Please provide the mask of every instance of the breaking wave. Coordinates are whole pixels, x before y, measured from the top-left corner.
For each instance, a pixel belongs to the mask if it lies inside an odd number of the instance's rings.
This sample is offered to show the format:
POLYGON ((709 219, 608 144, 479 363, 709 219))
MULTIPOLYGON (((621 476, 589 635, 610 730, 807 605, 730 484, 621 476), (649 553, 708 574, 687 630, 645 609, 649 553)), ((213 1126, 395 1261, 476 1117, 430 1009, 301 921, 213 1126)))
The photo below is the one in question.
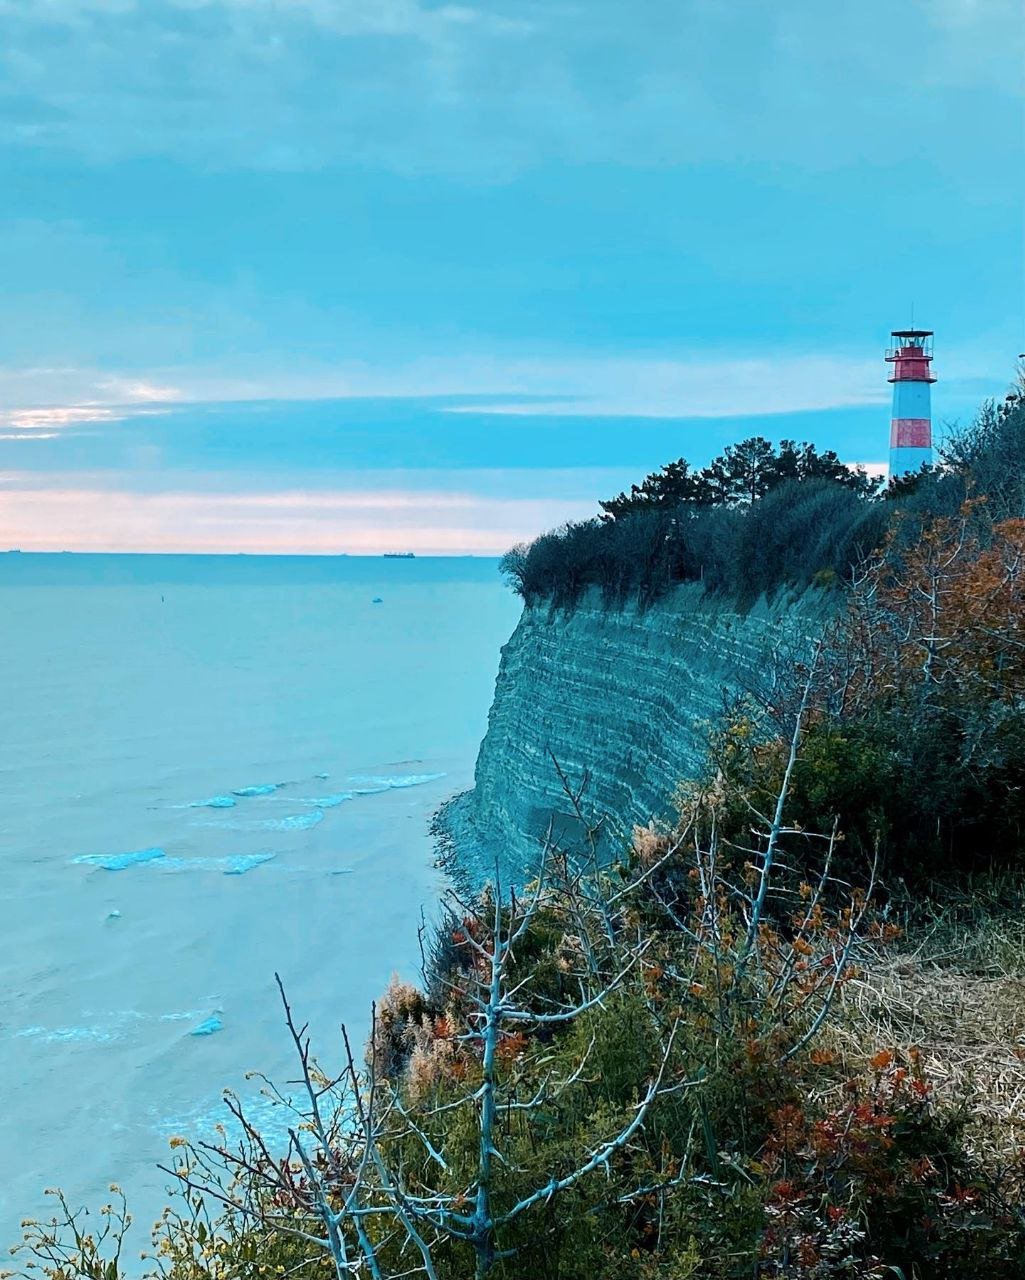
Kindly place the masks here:
POLYGON ((61 1043, 79 1041, 87 1041, 95 1043, 108 1043, 120 1037, 121 1031, 99 1026, 91 1026, 51 1028, 40 1026, 30 1026, 14 1033, 17 1038, 36 1038, 48 1043, 61 1043))

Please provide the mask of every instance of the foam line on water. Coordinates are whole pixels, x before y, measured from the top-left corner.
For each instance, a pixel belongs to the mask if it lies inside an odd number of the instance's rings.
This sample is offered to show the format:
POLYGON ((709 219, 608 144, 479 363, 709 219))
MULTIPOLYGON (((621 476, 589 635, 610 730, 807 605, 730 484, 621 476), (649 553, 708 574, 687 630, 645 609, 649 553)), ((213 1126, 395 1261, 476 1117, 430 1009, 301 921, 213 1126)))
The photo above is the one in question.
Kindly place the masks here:
MULTIPOLYGON (((167 1138, 186 1134, 199 1139, 215 1139, 219 1143, 237 1144, 244 1136, 242 1126, 220 1098, 207 1104, 199 1104, 186 1111, 171 1115, 156 1116, 151 1112, 151 1124, 158 1135, 167 1138), (221 1127, 224 1131, 223 1135, 218 1132, 221 1127)), ((296 1113, 288 1106, 262 1095, 251 1095, 241 1099, 246 1120, 259 1131, 271 1149, 287 1147, 290 1140, 290 1131, 296 1127, 296 1113)))
POLYGON ((36 1038, 48 1043, 62 1043, 80 1041, 89 1041, 95 1043, 108 1043, 118 1038, 120 1033, 111 1029, 96 1026, 48 1028, 41 1026, 30 1026, 15 1033, 17 1038, 36 1038))
POLYGON ((72 863, 97 867, 110 871, 119 871, 129 867, 167 858, 163 848, 153 847, 147 849, 118 853, 99 853, 78 855, 72 859, 72 863))
POLYGON ((318 807, 305 813, 289 815, 281 818, 253 819, 219 822, 196 822, 191 825, 238 831, 279 831, 306 830, 318 825, 324 818, 324 811, 318 807))
POLYGON ((248 798, 262 796, 271 794, 285 784, 282 783, 269 783, 246 786, 239 788, 233 789, 232 795, 236 797, 248 798))
POLYGON ((298 802, 311 805, 321 809, 328 809, 336 807, 356 797, 356 792, 350 790, 319 797, 295 797, 298 802))
MULTIPOLYGON (((162 848, 153 848, 123 853, 80 855, 72 859, 72 863, 97 867, 110 871, 119 871, 132 866, 150 863, 157 863, 157 869, 165 873, 181 873, 193 871, 213 871, 228 875, 242 875, 274 859, 277 854, 268 851, 215 857, 190 857, 168 856, 162 848)), ((302 818, 313 818, 312 814, 298 816, 302 818)), ((117 913, 111 913, 111 919, 121 915, 117 913)), ((315 821, 301 825, 315 825, 315 821)))
POLYGON ((231 855, 223 857, 168 857, 161 862, 159 868, 162 872, 179 873, 193 871, 215 871, 227 875, 241 875, 275 858, 276 854, 271 852, 231 855))
MULTIPOLYGON (((193 1021, 204 1015, 204 1008, 194 1008, 189 1010, 173 1011, 161 1014, 145 1014, 135 1010, 129 1010, 100 1014, 87 1010, 83 1011, 83 1017, 98 1020, 78 1025, 50 1027, 42 1025, 32 1025, 13 1032, 13 1037, 37 1040, 45 1044, 59 1044, 85 1042, 97 1044, 107 1044, 123 1040, 132 1029, 144 1023, 193 1021)), ((209 1009, 213 999, 205 1002, 205 1009, 209 1009)))
POLYGON ((233 795, 222 794, 214 796, 202 801, 191 802, 188 806, 190 808, 202 808, 225 809, 235 807, 236 801, 233 795))
POLYGON ((324 814, 321 808, 316 808, 304 814, 289 815, 283 818, 263 820, 257 824, 261 829, 282 831, 295 830, 307 830, 317 825, 324 819, 324 814))
POLYGON ((447 775, 443 772, 435 773, 399 775, 370 775, 350 776, 349 781, 359 784, 356 789, 357 795, 373 794, 392 789, 403 789, 423 785, 443 778, 447 775))

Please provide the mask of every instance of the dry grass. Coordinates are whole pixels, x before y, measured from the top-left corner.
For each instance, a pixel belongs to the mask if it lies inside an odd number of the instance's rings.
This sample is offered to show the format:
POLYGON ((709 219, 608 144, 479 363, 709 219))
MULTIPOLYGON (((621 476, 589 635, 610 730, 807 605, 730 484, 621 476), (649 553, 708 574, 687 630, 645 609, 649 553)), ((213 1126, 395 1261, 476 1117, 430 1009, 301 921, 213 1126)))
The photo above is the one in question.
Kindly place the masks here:
POLYGON ((862 964, 862 973, 844 987, 834 1028, 838 1048, 848 1060, 865 1060, 881 1049, 892 1049, 905 1058, 915 1049, 939 1106, 961 1109, 966 1119, 968 1146, 983 1166, 995 1172, 1025 1167, 1025 919, 1022 902, 982 890, 975 898, 951 904, 945 913, 914 929, 897 953, 875 955, 862 964))

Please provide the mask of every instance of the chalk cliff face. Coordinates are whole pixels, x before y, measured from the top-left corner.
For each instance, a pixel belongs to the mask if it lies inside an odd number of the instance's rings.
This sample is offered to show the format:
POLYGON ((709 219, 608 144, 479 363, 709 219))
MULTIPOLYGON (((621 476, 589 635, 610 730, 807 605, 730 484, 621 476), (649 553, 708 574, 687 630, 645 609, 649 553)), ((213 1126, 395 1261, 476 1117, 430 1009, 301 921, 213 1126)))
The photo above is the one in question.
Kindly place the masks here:
POLYGON ((588 598, 569 614, 542 607, 526 608, 503 652, 488 729, 477 759, 474 788, 451 801, 438 822, 459 869, 474 876, 486 875, 497 859, 517 875, 534 864, 548 825, 568 840, 579 833, 552 757, 575 786, 588 776, 582 802, 590 819, 606 816, 603 840, 607 851, 628 834, 633 824, 672 814, 672 796, 679 782, 701 770, 708 729, 734 693, 759 686, 781 645, 791 654, 809 644, 830 612, 829 597, 816 593, 759 603, 746 612, 691 585, 682 587, 644 612, 631 605, 618 612, 604 608, 598 598, 588 598))

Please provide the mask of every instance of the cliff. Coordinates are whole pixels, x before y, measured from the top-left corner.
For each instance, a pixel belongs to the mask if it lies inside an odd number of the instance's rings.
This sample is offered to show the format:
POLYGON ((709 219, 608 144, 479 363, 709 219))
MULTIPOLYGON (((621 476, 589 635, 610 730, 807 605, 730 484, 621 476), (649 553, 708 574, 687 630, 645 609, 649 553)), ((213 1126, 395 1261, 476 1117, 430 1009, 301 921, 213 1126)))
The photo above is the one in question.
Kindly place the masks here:
POLYGON ((593 595, 569 612, 527 607, 503 651, 487 733, 479 751, 473 789, 454 798, 439 815, 438 829, 457 870, 474 878, 487 874, 498 859, 513 875, 533 866, 549 823, 558 834, 570 839, 575 825, 552 756, 576 787, 587 774, 583 805, 590 819, 607 815, 602 838, 607 851, 628 835, 632 825, 670 814, 676 784, 701 769, 709 725, 718 719, 730 695, 760 685, 781 645, 789 655, 806 647, 830 612, 832 596, 815 591, 760 601, 747 611, 692 584, 680 587, 648 609, 609 610, 593 595))

